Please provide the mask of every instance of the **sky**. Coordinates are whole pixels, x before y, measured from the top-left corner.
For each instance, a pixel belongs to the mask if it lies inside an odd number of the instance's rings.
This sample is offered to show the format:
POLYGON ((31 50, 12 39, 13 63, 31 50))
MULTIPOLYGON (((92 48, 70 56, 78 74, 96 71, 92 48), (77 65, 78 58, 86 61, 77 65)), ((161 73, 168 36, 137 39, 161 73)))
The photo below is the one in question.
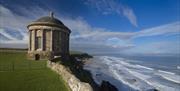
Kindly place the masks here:
POLYGON ((28 39, 28 34, 26 26, 31 22, 43 16, 48 16, 50 11, 54 12, 56 18, 60 19, 66 26, 70 28, 72 32, 70 38, 70 49, 80 51, 87 52, 91 54, 114 54, 139 55, 180 55, 180 0, 0 0, 0 47, 27 47, 28 39))

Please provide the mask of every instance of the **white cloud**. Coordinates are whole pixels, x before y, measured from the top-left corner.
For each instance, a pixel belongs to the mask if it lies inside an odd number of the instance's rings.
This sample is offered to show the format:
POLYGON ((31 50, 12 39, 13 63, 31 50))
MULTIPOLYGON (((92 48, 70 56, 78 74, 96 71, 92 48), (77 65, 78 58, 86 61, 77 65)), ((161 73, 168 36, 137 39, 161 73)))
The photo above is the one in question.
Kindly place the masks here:
MULTIPOLYGON (((2 34, 7 38, 11 40, 14 40, 13 36, 10 36, 10 35, 6 33, 4 29, 0 29, 0 33, 2 34)), ((1 43, 1 42, 0 41, 0 43, 1 43)))
POLYGON ((2 28, 8 28, 16 30, 20 30, 25 29, 26 24, 30 21, 30 19, 26 17, 20 16, 12 12, 12 11, 5 7, 1 5, 0 6, 0 21, 1 19, 0 26, 2 28))
POLYGON ((82 41, 84 42, 78 41, 73 41, 75 42, 71 42, 70 48, 77 51, 82 51, 87 52, 93 54, 102 54, 100 55, 106 54, 110 54, 114 53, 112 54, 121 53, 127 49, 133 48, 133 46, 123 46, 119 47, 121 46, 115 47, 114 47, 111 45, 105 44, 107 43, 92 42, 86 42, 82 41))
POLYGON ((28 31, 26 25, 27 27, 28 23, 30 23, 35 16, 37 17, 46 12, 47 12, 47 11, 39 7, 34 7, 30 10, 24 7, 18 8, 22 12, 26 15, 28 16, 25 16, 19 15, 15 13, 6 7, 5 7, 2 5, 0 5, 0 33, 4 35, 7 38, 11 40, 7 41, 0 40, 0 43, 21 43, 25 44, 23 43, 28 43, 28 39, 27 32, 28 31), (23 36, 23 39, 21 40, 17 39, 15 36, 8 34, 7 30, 13 31, 17 31, 15 32, 20 34, 19 35, 23 36), (32 17, 27 17, 30 16, 32 17), (29 13, 30 12, 32 13, 29 13))
POLYGON ((26 44, 27 42, 26 43, 27 39, 27 34, 26 27, 27 23, 31 20, 30 19, 26 17, 20 16, 12 12, 12 11, 5 7, 1 5, 0 6, 0 21, 1 19, 0 24, 0 33, 2 34, 9 39, 11 40, 9 41, 4 41, 0 40, 0 43, 4 42, 3 43, 7 42, 6 43, 16 42, 18 43, 23 41, 21 40, 16 39, 16 37, 11 35, 6 32, 6 29, 8 29, 12 31, 16 31, 20 33, 20 35, 24 36, 23 37, 23 40, 26 44))
POLYGON ((180 53, 180 41, 163 41, 165 40, 161 41, 151 42, 139 45, 134 47, 134 48, 127 51, 125 52, 128 54, 134 54, 149 55, 155 55, 157 56, 162 54, 169 55, 179 55, 180 53))
POLYGON ((136 16, 134 13, 134 11, 129 7, 125 5, 121 4, 121 3, 114 0, 84 0, 86 5, 88 5, 95 8, 99 11, 106 15, 115 13, 121 16, 122 15, 126 17, 129 21, 130 23, 137 27, 138 26, 136 16))
POLYGON ((126 47, 134 47, 134 46, 131 42, 126 40, 122 40, 116 37, 112 37, 112 38, 107 39, 105 43, 109 44, 108 45, 113 47, 114 48, 120 48, 125 46, 126 44, 126 47))
POLYGON ((128 19, 133 25, 137 27, 138 25, 137 24, 137 20, 135 15, 132 9, 131 9, 127 7, 121 7, 123 8, 122 11, 124 16, 128 18, 128 19))
POLYGON ((159 26, 151 28, 145 29, 141 31, 137 32, 135 37, 141 37, 146 36, 144 37, 150 36, 165 35, 180 34, 180 22, 178 21, 179 22, 175 22, 167 24, 166 24, 159 26))
POLYGON ((89 39, 99 41, 107 40, 107 39, 116 37, 122 40, 130 40, 135 38, 144 37, 158 36, 161 35, 166 36, 176 34, 180 34, 180 30, 179 25, 180 27, 180 22, 175 22, 154 27, 146 29, 136 32, 113 32, 113 31, 101 28, 98 28, 90 26, 88 23, 81 19, 82 20, 76 19, 74 20, 65 19, 64 22, 72 31, 73 33, 71 37, 73 39, 89 39), (68 22, 66 21, 68 20, 68 22))

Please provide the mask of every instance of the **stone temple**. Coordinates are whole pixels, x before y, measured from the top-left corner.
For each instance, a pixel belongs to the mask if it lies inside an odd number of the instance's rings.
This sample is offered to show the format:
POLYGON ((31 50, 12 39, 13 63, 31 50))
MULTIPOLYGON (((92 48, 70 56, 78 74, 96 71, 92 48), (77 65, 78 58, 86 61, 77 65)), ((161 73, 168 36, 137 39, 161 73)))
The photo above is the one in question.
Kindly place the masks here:
POLYGON ((50 60, 54 58, 55 57, 60 57, 64 59, 68 59, 69 55, 69 37, 71 32, 61 21, 54 17, 52 11, 49 16, 42 17, 31 23, 27 26, 29 34, 29 38, 28 53, 28 58, 30 59, 37 60, 48 59, 50 60))

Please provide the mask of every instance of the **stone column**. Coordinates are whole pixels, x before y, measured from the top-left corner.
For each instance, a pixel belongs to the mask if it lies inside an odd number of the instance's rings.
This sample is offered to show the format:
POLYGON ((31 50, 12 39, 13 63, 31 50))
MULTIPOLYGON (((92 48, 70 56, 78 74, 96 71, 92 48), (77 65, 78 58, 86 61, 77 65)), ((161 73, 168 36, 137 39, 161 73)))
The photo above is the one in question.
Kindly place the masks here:
POLYGON ((34 32, 33 36, 34 34, 33 38, 33 42, 34 44, 33 45, 34 49, 33 49, 35 52, 36 48, 36 30, 32 30, 34 31, 34 32))
POLYGON ((42 28, 41 32, 42 30, 42 34, 41 43, 41 48, 43 52, 44 49, 44 45, 43 47, 44 43, 44 30, 42 28))
POLYGON ((53 30, 51 28, 50 34, 51 32, 50 36, 51 40, 50 38, 50 51, 53 51, 53 30))
POLYGON ((29 29, 28 33, 29 31, 29 42, 28 47, 28 51, 31 51, 31 31, 29 29))
POLYGON ((31 41, 31 47, 32 49, 30 50, 34 51, 35 49, 35 30, 32 30, 31 33, 32 36, 31 41))
POLYGON ((69 39, 70 35, 68 33, 67 36, 67 48, 68 46, 67 50, 68 56, 69 54, 69 39))

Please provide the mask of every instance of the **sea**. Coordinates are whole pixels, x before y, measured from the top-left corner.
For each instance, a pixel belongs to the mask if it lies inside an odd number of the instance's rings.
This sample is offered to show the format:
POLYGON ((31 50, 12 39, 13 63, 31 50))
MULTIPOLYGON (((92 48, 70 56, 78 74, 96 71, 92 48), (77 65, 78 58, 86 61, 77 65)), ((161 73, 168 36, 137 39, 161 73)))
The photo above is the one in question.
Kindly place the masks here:
POLYGON ((104 80, 108 81, 112 84, 117 87, 119 91, 154 91, 154 89, 158 90, 159 91, 180 91, 180 56, 129 56, 109 55, 101 55, 99 56, 94 56, 94 58, 89 63, 84 66, 84 68, 88 70, 92 73, 93 79, 94 79, 96 83, 100 84, 104 80))

